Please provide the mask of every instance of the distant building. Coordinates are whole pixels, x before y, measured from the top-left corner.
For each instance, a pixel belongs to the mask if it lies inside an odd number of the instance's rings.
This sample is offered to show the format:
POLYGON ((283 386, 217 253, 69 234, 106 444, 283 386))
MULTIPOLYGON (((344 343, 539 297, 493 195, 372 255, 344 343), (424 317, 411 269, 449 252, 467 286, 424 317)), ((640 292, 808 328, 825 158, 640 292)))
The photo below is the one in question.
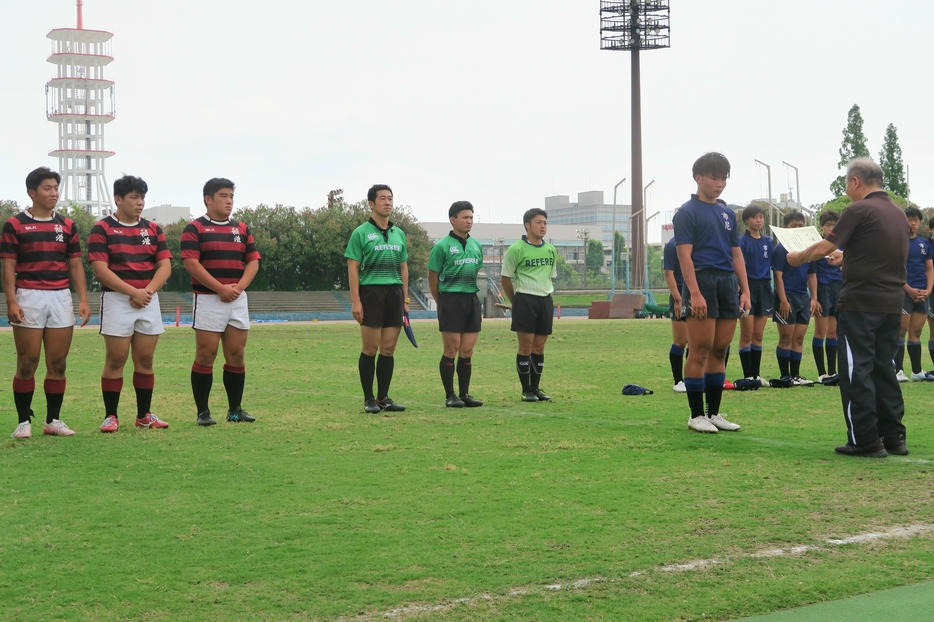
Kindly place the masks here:
MULTIPOLYGON (((508 247, 525 234, 522 223, 511 224, 475 223, 471 231, 471 236, 482 246, 484 266, 491 275, 498 277, 502 263, 502 257, 508 247)), ((581 269, 584 264, 584 240, 577 237, 577 227, 566 225, 553 225, 549 211, 548 234, 544 240, 555 246, 557 251, 575 268, 581 269)), ((445 237, 452 229, 449 222, 424 222, 420 223, 433 243, 445 237)))
POLYGON ((587 229, 591 239, 601 239, 607 254, 612 254, 614 212, 615 210, 615 228, 625 237, 627 246, 631 246, 630 218, 632 206, 605 204, 603 191, 578 192, 578 202, 570 203, 568 195, 558 195, 545 198, 545 209, 548 214, 549 225, 571 225, 576 229, 587 229))
POLYGON ((189 207, 165 205, 160 205, 144 209, 142 213, 142 218, 163 225, 171 224, 181 219, 191 221, 191 212, 189 207))

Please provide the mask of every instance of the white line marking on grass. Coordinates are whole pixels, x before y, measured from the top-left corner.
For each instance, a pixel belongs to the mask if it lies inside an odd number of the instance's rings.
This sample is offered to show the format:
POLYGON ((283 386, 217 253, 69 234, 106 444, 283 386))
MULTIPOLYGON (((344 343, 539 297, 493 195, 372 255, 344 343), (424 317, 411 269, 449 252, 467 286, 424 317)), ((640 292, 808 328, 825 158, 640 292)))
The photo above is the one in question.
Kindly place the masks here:
MULTIPOLYGON (((899 538, 909 538, 934 532, 934 524, 917 524, 904 527, 900 526, 881 531, 855 535, 839 539, 830 539, 818 544, 771 549, 751 553, 663 566, 644 571, 635 571, 629 574, 627 578, 635 578, 653 572, 688 572, 713 566, 727 564, 736 559, 751 559, 770 558, 797 555, 812 551, 826 550, 828 546, 833 547, 899 538)), ((502 595, 481 594, 471 597, 460 598, 441 603, 418 605, 396 608, 380 613, 365 614, 350 618, 338 618, 342 620, 351 620, 359 622, 375 621, 381 619, 404 619, 428 613, 446 611, 460 605, 501 600, 511 597, 518 597, 557 591, 582 589, 598 583, 616 583, 625 579, 609 579, 597 576, 564 583, 512 588, 502 595)))

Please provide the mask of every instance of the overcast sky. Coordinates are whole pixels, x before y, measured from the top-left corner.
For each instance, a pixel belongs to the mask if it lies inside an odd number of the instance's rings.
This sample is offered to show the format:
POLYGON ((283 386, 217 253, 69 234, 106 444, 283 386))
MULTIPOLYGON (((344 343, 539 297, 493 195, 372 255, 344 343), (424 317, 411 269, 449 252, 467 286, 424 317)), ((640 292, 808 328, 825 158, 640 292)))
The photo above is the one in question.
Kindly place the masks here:
MULTIPOLYGON (((614 183, 630 176, 630 58, 627 52, 600 51, 599 0, 264 0, 85 0, 85 28, 113 31, 113 61, 104 74, 116 82, 116 119, 106 130, 107 148, 117 152, 105 165, 110 183, 123 172, 142 176, 151 185, 147 203, 200 206, 200 188, 208 177, 225 176, 237 182, 237 205, 276 204, 319 207, 330 189, 343 188, 347 199, 360 200, 372 183, 392 184, 397 204, 411 205, 420 220, 443 220, 453 200, 472 200, 481 222, 519 222, 524 209, 543 206, 545 196, 602 189, 611 203, 614 183)), ((877 156, 887 124, 895 123, 910 172, 911 198, 922 206, 934 206, 934 124, 931 113, 934 4, 915 0, 891 0, 883 4, 861 0, 671 0, 671 48, 642 53, 644 180, 657 180, 649 195, 648 213, 674 210, 695 188, 689 171, 696 156, 713 149, 725 153, 734 167, 724 198, 736 204, 767 195, 766 175, 753 159, 771 164, 773 197, 787 191, 795 179, 782 160, 800 168, 801 198, 807 205, 828 201, 847 112, 855 102, 861 106, 870 153, 877 156)), ((75 27, 75 0, 1 0, 0 25, 6 69, 0 156, 0 197, 27 203, 23 179, 33 167, 58 163, 46 154, 56 147, 56 127, 45 119, 44 85, 54 72, 46 33, 55 27, 75 27)), ((630 203, 629 182, 620 187, 619 203, 630 203)))

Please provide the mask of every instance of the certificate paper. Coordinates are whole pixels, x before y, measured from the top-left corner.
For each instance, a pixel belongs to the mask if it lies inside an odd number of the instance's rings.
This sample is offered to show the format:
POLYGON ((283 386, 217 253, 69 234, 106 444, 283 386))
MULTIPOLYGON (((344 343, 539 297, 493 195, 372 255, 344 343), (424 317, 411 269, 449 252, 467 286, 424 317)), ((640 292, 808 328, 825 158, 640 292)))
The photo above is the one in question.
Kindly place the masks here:
POLYGON ((789 252, 799 252, 804 250, 823 239, 820 233, 812 226, 808 226, 797 228, 782 228, 773 226, 770 229, 776 236, 780 244, 789 252))

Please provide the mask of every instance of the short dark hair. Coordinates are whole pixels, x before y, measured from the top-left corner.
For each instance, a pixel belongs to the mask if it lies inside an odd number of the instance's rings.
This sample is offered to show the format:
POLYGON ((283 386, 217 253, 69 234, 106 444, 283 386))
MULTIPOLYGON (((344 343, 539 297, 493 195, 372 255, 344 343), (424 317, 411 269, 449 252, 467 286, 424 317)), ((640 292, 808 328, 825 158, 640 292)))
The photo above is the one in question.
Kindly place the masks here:
POLYGON ((913 207, 905 207, 905 213, 907 218, 915 218, 921 220, 923 216, 919 208, 913 207))
POLYGON ((533 208, 526 211, 523 216, 523 224, 527 224, 531 222, 536 216, 543 216, 547 219, 547 213, 545 210, 538 208, 533 208))
POLYGON ((787 227, 787 225, 793 222, 799 221, 806 222, 805 216, 799 211, 793 209, 793 211, 786 213, 783 218, 783 226, 787 227))
POLYGON ((142 179, 138 177, 127 175, 124 176, 114 181, 113 188, 113 194, 122 198, 131 193, 136 192, 145 196, 148 191, 148 184, 142 179))
POLYGON ((28 174, 26 178, 26 185, 27 191, 30 190, 36 191, 42 182, 48 179, 55 179, 57 183, 61 183, 61 176, 56 172, 46 167, 39 167, 28 174))
POLYGON ((728 179, 730 175, 730 164, 726 157, 722 154, 717 152, 708 152, 696 160, 692 169, 692 175, 694 179, 698 176, 705 177, 710 177, 716 179, 728 179))
MULTIPOLYGON (((209 196, 213 198, 218 191, 222 189, 228 188, 235 192, 235 184, 231 180, 224 178, 212 178, 204 184, 202 196, 205 197, 209 196)), ((204 205, 207 205, 206 200, 204 205)))
POLYGON ((829 222, 836 222, 839 220, 839 216, 836 211, 831 210, 827 210, 822 212, 819 218, 819 225, 822 226, 829 222))
POLYGON ((457 217, 461 211, 469 210, 469 211, 473 212, 474 208, 469 201, 458 201, 453 203, 449 209, 449 218, 457 217))
POLYGON ((383 184, 375 184, 368 190, 367 197, 368 202, 375 202, 379 191, 386 190, 393 194, 392 190, 389 185, 383 184))
POLYGON ((765 211, 760 205, 756 204, 751 204, 742 210, 742 221, 745 222, 749 219, 759 215, 765 213, 765 211))

